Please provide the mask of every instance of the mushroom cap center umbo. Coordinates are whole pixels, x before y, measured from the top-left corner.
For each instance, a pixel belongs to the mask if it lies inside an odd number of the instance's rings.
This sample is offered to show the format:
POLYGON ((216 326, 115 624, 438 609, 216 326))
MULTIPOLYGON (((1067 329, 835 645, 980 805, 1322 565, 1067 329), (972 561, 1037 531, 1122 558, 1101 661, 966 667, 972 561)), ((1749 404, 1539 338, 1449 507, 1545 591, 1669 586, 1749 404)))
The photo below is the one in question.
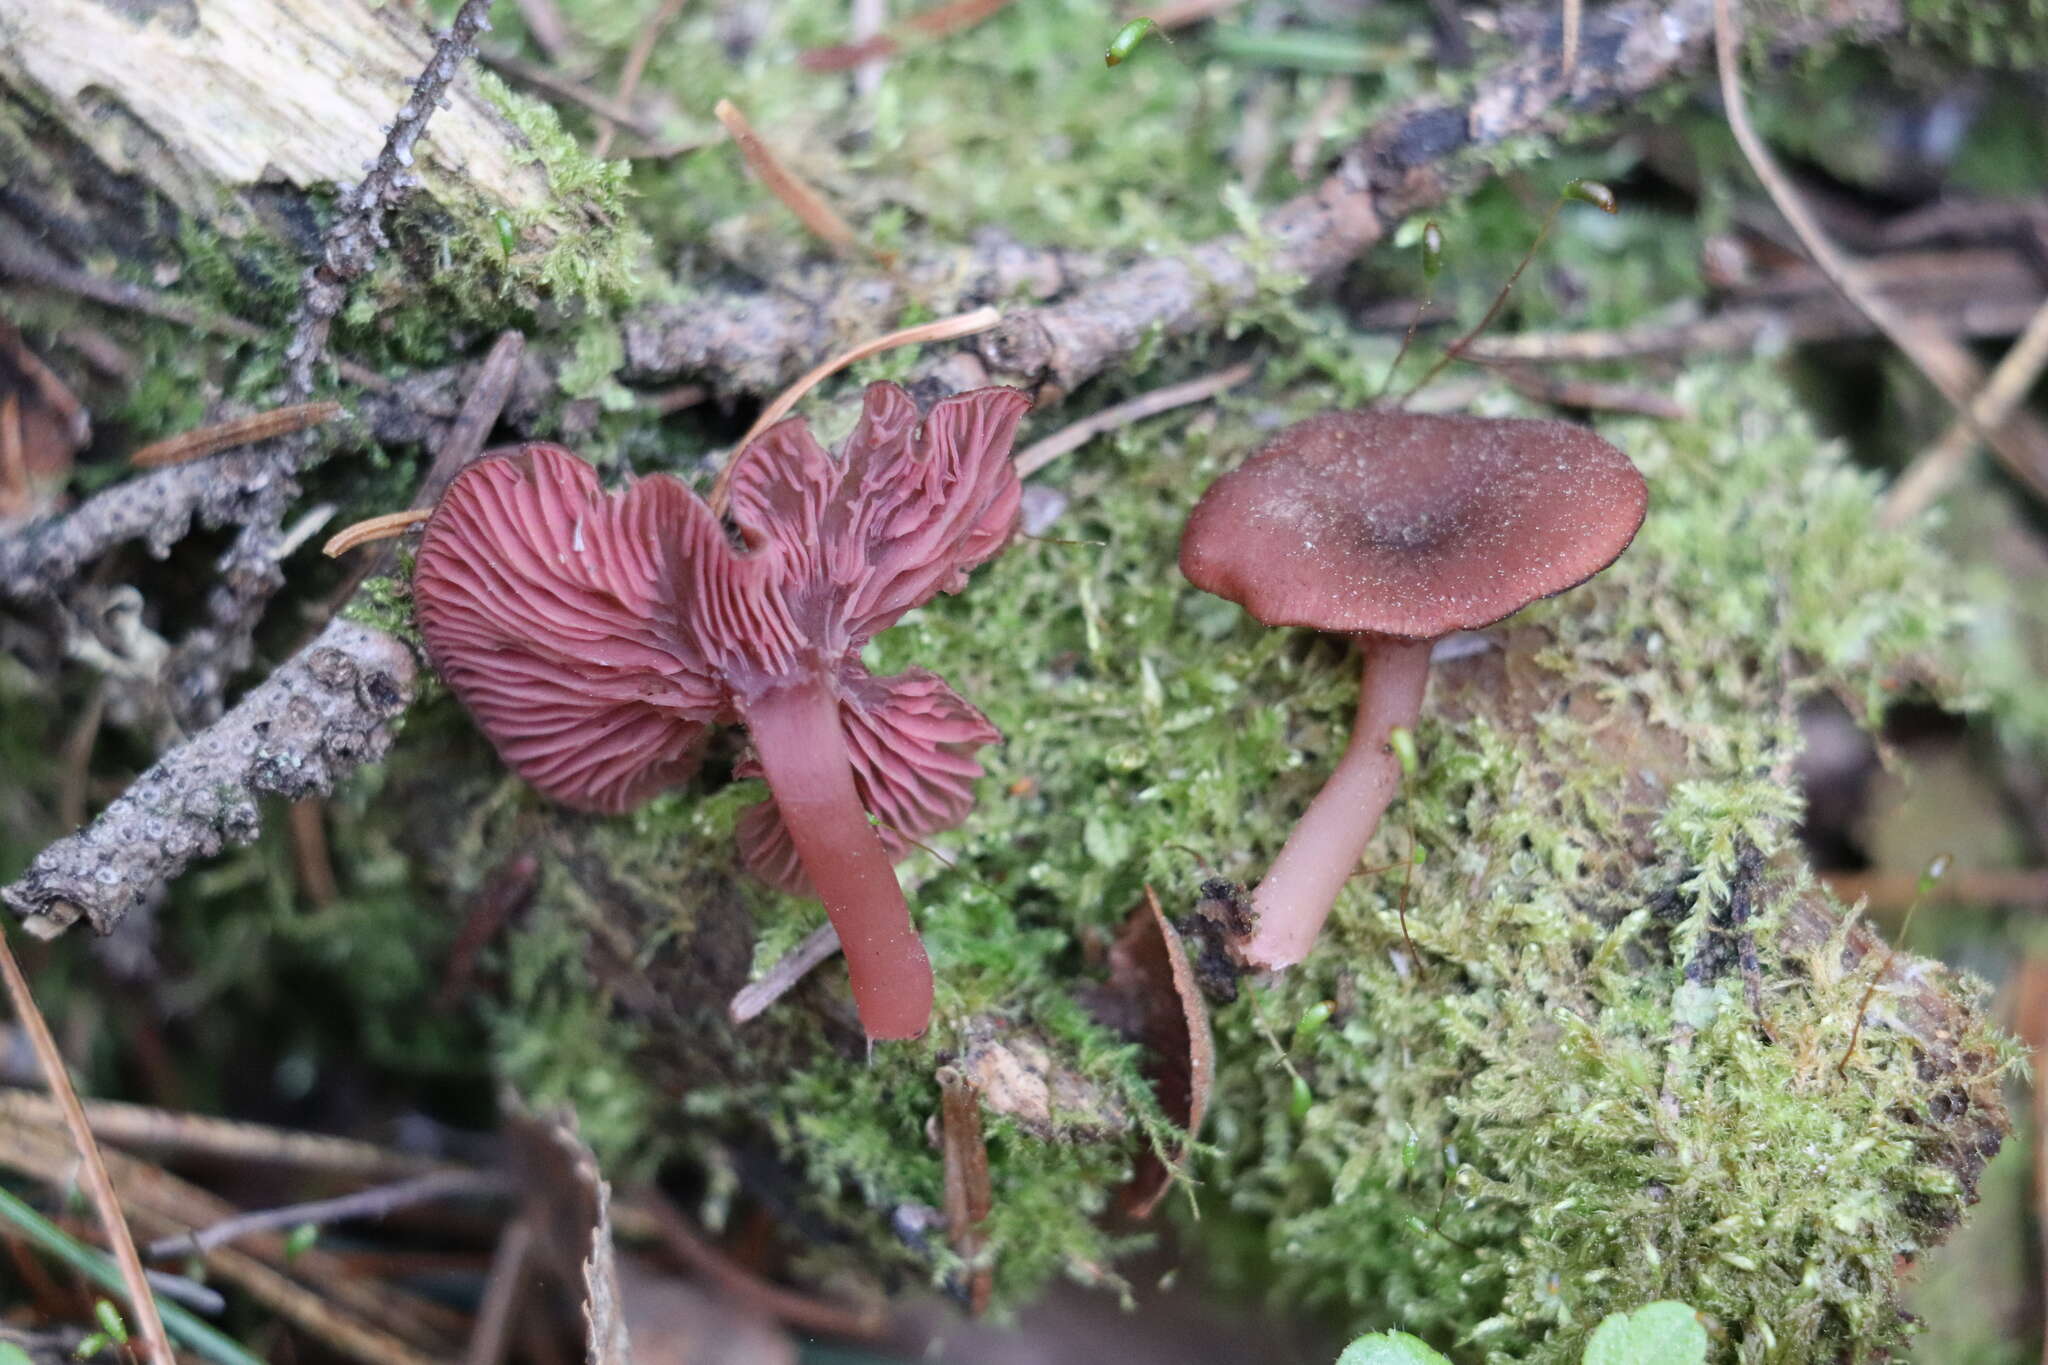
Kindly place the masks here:
POLYGON ((1360 411, 1322 414, 1281 431, 1240 467, 1216 480, 1191 513, 1181 548, 1181 569, 1195 586, 1238 602, 1265 624, 1422 639, 1493 624, 1537 599, 1563 591, 1600 572, 1629 545, 1647 509, 1647 487, 1627 456, 1586 428, 1558 421, 1360 411))

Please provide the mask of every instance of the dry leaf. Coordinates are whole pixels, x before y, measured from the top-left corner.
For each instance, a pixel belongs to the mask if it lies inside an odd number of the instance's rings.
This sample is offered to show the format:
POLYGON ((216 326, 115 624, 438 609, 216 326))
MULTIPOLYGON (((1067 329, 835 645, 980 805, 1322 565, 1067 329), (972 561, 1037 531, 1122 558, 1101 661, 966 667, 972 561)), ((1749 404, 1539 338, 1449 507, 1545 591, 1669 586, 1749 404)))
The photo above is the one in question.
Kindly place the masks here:
MULTIPOLYGON (((1176 930, 1165 916, 1154 891, 1147 886, 1144 903, 1133 910, 1110 950, 1111 979, 1099 1004, 1109 1023, 1143 1043, 1148 1055, 1146 1071, 1166 1116, 1184 1129, 1191 1145, 1204 1120, 1214 1076, 1214 1047, 1206 1003, 1176 930)), ((1117 1196, 1120 1209, 1142 1220, 1155 1209, 1187 1158, 1186 1144, 1168 1160, 1150 1149, 1140 1156, 1132 1179, 1117 1196)))

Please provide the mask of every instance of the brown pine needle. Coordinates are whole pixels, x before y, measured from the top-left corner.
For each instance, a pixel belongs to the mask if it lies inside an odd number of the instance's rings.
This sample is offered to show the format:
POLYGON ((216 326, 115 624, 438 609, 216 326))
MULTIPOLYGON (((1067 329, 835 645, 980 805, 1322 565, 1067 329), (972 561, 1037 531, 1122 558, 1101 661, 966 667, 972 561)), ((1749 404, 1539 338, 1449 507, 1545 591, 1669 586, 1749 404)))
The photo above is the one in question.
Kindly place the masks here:
POLYGON ((331 559, 367 543, 394 538, 410 527, 425 521, 432 515, 432 508, 418 508, 389 513, 359 521, 343 529, 328 540, 323 547, 323 554, 331 559))
POLYGON ((294 433, 332 420, 344 410, 338 402, 320 401, 286 406, 214 424, 151 443, 132 453, 130 465, 140 468, 153 468, 188 462, 235 447, 294 433))
POLYGON ((1257 371, 1258 361, 1248 361, 1193 380, 1154 390, 1075 422, 1017 453, 1014 461, 1019 479, 1028 478, 1047 465, 1098 436, 1187 405, 1203 402, 1245 381, 1257 371))
POLYGON ((1956 480, 1977 444, 1976 431, 1993 432, 2003 426, 2020 405, 2048 362, 2048 304, 2042 305, 1978 391, 1965 417, 1957 418, 1935 445, 1918 456, 1896 479, 1880 505, 1879 524, 1891 529, 1906 524, 1932 503, 1956 480))
POLYGON ((1575 73, 1580 47, 1583 13, 1583 0, 1563 0, 1561 76, 1568 85, 1575 73))
MULTIPOLYGON (((992 329, 1002 320, 999 309, 987 307, 893 332, 858 344, 807 372, 767 406, 732 451, 734 459, 763 432, 787 415, 810 390, 837 371, 882 352, 908 345, 957 339, 992 329)), ((709 500, 714 511, 724 514, 733 460, 729 459, 715 481, 709 500)))
POLYGON ((21 420, 19 396, 11 392, 0 398, 0 511, 15 504, 26 505, 30 490, 21 420))
POLYGON ((83 1109, 47 1023, 36 1004, 4 931, 0 931, 0 973, 17 1019, 27 1035, 80 1158, 82 1181, 96 1210, 122 1278, 132 1321, 149 1365, 175 1365, 175 1358, 129 1229, 83 1109))
MULTIPOLYGON (((615 95, 618 104, 628 105, 636 92, 658 40, 682 9, 684 0, 666 0, 659 10, 647 20, 637 35, 622 69, 615 95)), ((600 122, 592 150, 593 156, 601 160, 608 154, 618 128, 609 119, 600 122)))
POLYGON ((853 230, 820 193, 789 168, 757 134, 742 112, 728 99, 720 99, 713 112, 737 144, 746 162, 769 191, 789 209, 809 231, 841 254, 857 254, 858 246, 853 230))

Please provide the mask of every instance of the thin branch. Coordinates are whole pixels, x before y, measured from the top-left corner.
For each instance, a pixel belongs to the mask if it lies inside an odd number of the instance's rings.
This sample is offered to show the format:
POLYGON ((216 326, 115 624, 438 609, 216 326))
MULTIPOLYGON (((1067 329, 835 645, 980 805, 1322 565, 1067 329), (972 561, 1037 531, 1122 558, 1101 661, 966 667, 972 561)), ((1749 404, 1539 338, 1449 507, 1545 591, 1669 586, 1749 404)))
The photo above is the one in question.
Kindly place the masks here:
POLYGON ((1258 371, 1259 361, 1248 361, 1199 378, 1154 390, 1086 417, 1029 446, 1014 457, 1018 478, 1029 478, 1055 460, 1103 434, 1169 411, 1208 400, 1248 379, 1258 371))
POLYGON ((516 0, 516 5, 530 37, 550 61, 559 63, 569 56, 574 44, 567 22, 555 0, 516 0))
POLYGON ((465 60, 475 52, 478 35, 489 30, 490 0, 465 0, 389 129, 385 142, 362 181, 340 199, 341 214, 324 235, 321 260, 307 270, 301 282, 301 296, 287 351, 287 392, 301 401, 314 391, 313 370, 325 352, 328 331, 347 299, 349 284, 368 273, 387 240, 382 227, 386 212, 400 203, 419 182, 412 170, 414 148, 465 60))
MULTIPOLYGON (((116 1145, 209 1157, 230 1162, 254 1162, 370 1179, 396 1178, 436 1169, 436 1162, 365 1142, 119 1102, 89 1099, 81 1101, 95 1137, 116 1145)), ((36 1092, 0 1087, 0 1118, 15 1124, 61 1125, 63 1115, 54 1101, 36 1092)))
POLYGON ((1719 79, 1728 125, 1751 168, 1816 265, 1843 296, 1872 322, 1967 419, 1970 407, 1967 389, 1956 383, 1950 370, 1928 356, 1925 331, 1911 323, 1865 281, 1859 268, 1836 249, 1750 123, 1740 72, 1740 18, 1736 0, 1714 0, 1714 38, 1719 79))
MULTIPOLYGON (((1977 446, 1978 432, 1997 432, 2015 412, 2048 363, 2048 303, 2035 313, 2027 328, 2004 355, 1969 406, 1967 417, 1953 422, 1938 442, 1914 460, 1893 484, 1880 507, 1879 524, 1889 527, 1901 526, 1932 504, 1961 473, 1964 465, 1977 446)), ((2043 479, 2023 476, 2038 494, 2042 491, 2043 479)))
MULTIPOLYGON (((94 302, 114 309, 150 317, 232 340, 264 342, 271 335, 266 329, 241 319, 222 315, 125 281, 104 278, 71 266, 11 232, 0 232, 0 276, 94 302)), ((377 392, 388 392, 393 385, 382 376, 352 361, 336 361, 337 374, 354 385, 377 392)))
POLYGON ((157 1365, 175 1365, 174 1354, 113 1186, 61 1054, 16 959, 5 928, 0 928, 0 973, 15 1016, 29 1040, 79 1156, 83 1183, 98 1215, 120 1273, 132 1319, 143 1344, 145 1359, 157 1365))
POLYGON ((641 137, 651 139, 658 135, 659 128, 630 105, 563 74, 498 48, 480 48, 479 60, 497 73, 518 84, 530 87, 554 98, 580 106, 603 121, 623 127, 641 137))
POLYGON ((887 1313, 878 1307, 848 1308, 816 1299, 774 1283, 733 1260, 696 1232, 672 1202, 655 1190, 643 1190, 632 1201, 633 1208, 649 1216, 662 1244, 674 1257, 720 1290, 726 1297, 806 1332, 860 1340, 876 1340, 887 1325, 887 1313))
POLYGON ((1635 414, 1676 421, 1688 417, 1688 410, 1665 392, 1630 385, 1570 378, 1508 366, 1500 369, 1499 374, 1514 390, 1540 402, 1561 407, 1635 414))
POLYGON ((343 1196, 239 1214, 186 1233, 157 1239, 145 1251, 152 1260, 185 1254, 200 1255, 253 1233, 338 1222, 377 1219, 416 1204, 470 1195, 501 1194, 508 1188, 505 1178, 494 1171, 451 1170, 434 1172, 343 1196))
MULTIPOLYGON (((449 1358, 448 1346, 462 1327, 462 1316, 447 1308, 354 1273, 345 1262, 314 1248, 292 1255, 282 1235, 262 1232, 248 1248, 218 1247, 205 1256, 209 1273, 244 1290, 252 1299, 336 1350, 368 1365, 429 1365, 449 1358)), ((163 1234, 216 1221, 234 1212, 224 1201, 149 1164, 109 1152, 109 1171, 127 1213, 142 1225, 163 1234)), ((0 1162, 45 1180, 61 1180, 65 1169, 62 1156, 37 1129, 0 1130, 0 1162)))
POLYGON ((760 979, 745 986, 734 995, 728 1007, 728 1016, 734 1024, 744 1024, 763 1013, 798 984, 813 970, 837 954, 842 946, 832 924, 826 923, 815 929, 774 963, 760 979))
POLYGON ((713 112, 736 143, 749 167, 773 196, 783 203, 811 233, 843 256, 856 254, 859 249, 854 230, 814 187, 788 167, 755 131, 745 116, 729 99, 720 99, 713 112))
POLYGON ((355 622, 337 620, 263 683, 250 691, 221 721, 168 752, 88 827, 44 849, 19 879, 0 893, 39 937, 52 937, 83 915, 103 934, 196 859, 254 839, 259 827, 256 796, 267 791, 293 800, 329 792, 339 776, 384 754, 390 743, 389 723, 408 703, 417 666, 406 644, 355 622))
POLYGON ((1867 901, 1873 908, 1906 909, 1916 901, 1981 906, 2006 906, 2030 909, 2048 909, 2048 869, 1950 871, 1930 888, 1923 885, 1926 879, 1922 873, 1858 872, 1829 872, 1822 875, 1828 890, 1843 902, 1867 901))
POLYGON ((463 1365, 498 1365, 504 1358, 511 1325, 525 1280, 525 1269, 537 1239, 537 1216, 528 1212, 515 1219, 500 1233, 486 1277, 463 1365))
MULTIPOLYGON (((622 105, 629 105, 637 90, 653 51, 662 34, 681 11, 685 0, 664 0, 663 4, 642 26, 625 61, 616 89, 616 100, 622 105)), ((608 154, 618 127, 609 120, 600 120, 592 150, 593 157, 602 159, 608 154)))

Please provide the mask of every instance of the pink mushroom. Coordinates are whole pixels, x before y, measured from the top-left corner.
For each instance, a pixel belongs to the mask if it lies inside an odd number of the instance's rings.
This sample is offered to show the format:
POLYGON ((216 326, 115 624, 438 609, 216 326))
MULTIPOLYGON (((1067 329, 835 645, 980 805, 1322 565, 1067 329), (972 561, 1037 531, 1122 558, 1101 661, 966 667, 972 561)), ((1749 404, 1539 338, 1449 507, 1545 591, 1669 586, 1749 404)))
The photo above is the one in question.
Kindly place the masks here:
POLYGON ((690 488, 662 474, 605 495, 591 466, 558 446, 533 444, 477 462, 454 481, 427 525, 414 572, 417 617, 432 661, 513 769, 556 801, 607 814, 625 810, 691 775, 707 725, 744 723, 754 746, 743 773, 765 776, 772 799, 744 814, 737 835, 748 868, 775 885, 821 898, 845 950, 856 1007, 871 1038, 914 1038, 926 1029, 934 993, 930 965, 891 865, 913 839, 964 819, 981 770, 971 751, 1000 737, 982 714, 928 671, 877 679, 861 664, 861 647, 915 606, 965 585, 967 572, 999 552, 1014 530, 1021 489, 1008 455, 1028 398, 1013 389, 987 388, 940 401, 924 418, 900 386, 875 383, 837 461, 825 453, 799 418, 775 424, 737 456, 729 486, 732 533, 690 488))
POLYGON ((1585 428, 1562 422, 1429 415, 1392 410, 1327 413, 1283 429, 1240 467, 1216 479, 1191 512, 1180 547, 1180 568, 1194 586, 1236 602, 1266 625, 1302 626, 1350 635, 1365 658, 1356 718, 1347 749, 1254 892, 1255 925, 1238 952, 1250 967, 1283 969, 1304 959, 1399 786, 1401 770, 1389 744, 1392 730, 1413 726, 1421 710, 1433 643, 1453 631, 1483 628, 1600 573, 1629 546, 1646 513, 1647 485, 1626 455, 1585 428))

